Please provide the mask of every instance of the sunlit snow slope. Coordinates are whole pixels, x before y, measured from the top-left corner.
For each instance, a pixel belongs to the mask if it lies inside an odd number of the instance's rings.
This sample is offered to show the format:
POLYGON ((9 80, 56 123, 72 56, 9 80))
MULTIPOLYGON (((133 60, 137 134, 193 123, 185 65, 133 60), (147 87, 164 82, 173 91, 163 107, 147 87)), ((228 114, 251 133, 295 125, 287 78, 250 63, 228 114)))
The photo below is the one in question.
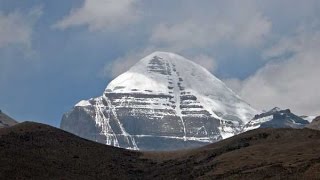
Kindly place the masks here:
POLYGON ((88 139, 93 140, 110 145, 132 149, 153 150, 169 150, 183 148, 194 147, 208 143, 217 141, 234 135, 240 132, 243 126, 253 118, 258 112, 251 107, 232 91, 222 82, 201 66, 176 54, 164 52, 155 52, 141 60, 130 69, 110 82, 102 96, 88 100, 81 101, 69 112, 64 115, 61 124, 61 128, 88 139))

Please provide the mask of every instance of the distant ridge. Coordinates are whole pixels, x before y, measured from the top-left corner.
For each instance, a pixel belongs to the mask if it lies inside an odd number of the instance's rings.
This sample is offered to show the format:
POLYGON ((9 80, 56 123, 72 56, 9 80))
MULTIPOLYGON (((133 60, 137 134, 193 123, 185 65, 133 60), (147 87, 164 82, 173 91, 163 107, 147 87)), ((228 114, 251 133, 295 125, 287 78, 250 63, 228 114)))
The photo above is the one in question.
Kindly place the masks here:
POLYGON ((303 128, 310 123, 306 120, 301 117, 294 114, 288 109, 283 110, 277 107, 276 107, 265 113, 255 115, 253 119, 247 123, 244 127, 244 131, 246 131, 258 128, 303 128))

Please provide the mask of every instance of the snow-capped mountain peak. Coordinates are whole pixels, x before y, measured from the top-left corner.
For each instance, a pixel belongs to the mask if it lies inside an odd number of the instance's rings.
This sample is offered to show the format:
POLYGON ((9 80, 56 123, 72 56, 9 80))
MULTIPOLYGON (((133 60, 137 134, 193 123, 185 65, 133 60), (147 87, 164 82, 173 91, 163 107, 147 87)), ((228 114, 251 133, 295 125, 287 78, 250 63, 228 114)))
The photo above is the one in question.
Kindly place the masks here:
POLYGON ((126 93, 163 94, 178 96, 179 93, 183 93, 194 94, 207 111, 216 117, 223 115, 234 115, 240 118, 244 123, 250 120, 257 112, 246 103, 220 80, 213 75, 207 70, 194 62, 174 53, 162 52, 154 52, 141 60, 126 72, 122 74, 115 79, 107 86, 106 93, 110 92, 115 93, 126 93))
POLYGON ((270 110, 270 111, 255 115, 253 119, 246 124, 243 128, 243 131, 246 131, 258 128, 302 128, 306 126, 309 122, 301 117, 296 115, 292 113, 289 109, 283 110, 277 107, 274 108, 270 110))
POLYGON ((66 113, 61 123, 62 128, 89 139, 116 146, 134 149, 140 149, 149 150, 157 148, 157 150, 164 150, 180 148, 185 146, 189 147, 196 146, 203 143, 214 142, 219 140, 236 134, 241 131, 241 127, 253 118, 257 111, 251 107, 230 89, 220 80, 203 67, 177 54, 165 52, 155 52, 142 59, 127 71, 119 76, 109 83, 102 96, 88 100, 80 101, 71 112, 66 113), (86 125, 86 130, 80 129, 86 125), (81 127, 75 127, 76 124, 81 127))

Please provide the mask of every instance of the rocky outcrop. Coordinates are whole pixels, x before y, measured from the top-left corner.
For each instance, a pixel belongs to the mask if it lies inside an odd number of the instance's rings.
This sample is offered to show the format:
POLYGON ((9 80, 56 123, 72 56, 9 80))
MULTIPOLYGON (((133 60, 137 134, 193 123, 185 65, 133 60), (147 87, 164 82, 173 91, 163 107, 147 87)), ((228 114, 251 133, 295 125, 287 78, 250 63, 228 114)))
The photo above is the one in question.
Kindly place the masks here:
POLYGON ((18 122, 7 115, 0 110, 0 128, 13 126, 14 125, 18 123, 18 122))
POLYGON ((308 125, 306 127, 311 129, 320 130, 320 116, 317 117, 308 125))

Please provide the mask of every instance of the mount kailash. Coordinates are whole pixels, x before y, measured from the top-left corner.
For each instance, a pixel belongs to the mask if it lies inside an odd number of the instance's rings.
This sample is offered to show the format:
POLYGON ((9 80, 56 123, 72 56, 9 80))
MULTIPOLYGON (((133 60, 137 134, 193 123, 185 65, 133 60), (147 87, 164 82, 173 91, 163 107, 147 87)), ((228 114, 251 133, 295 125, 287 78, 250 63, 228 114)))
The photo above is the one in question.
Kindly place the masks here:
MULTIPOLYGON (((137 150, 170 150, 195 147, 221 140, 251 129, 273 125, 273 114, 254 115, 262 113, 253 108, 230 89, 221 81, 201 66, 179 55, 165 52, 155 52, 142 59, 127 71, 119 76, 109 83, 102 96, 82 101, 75 105, 72 110, 64 114, 61 123, 61 128, 84 138, 113 146, 137 150)), ((307 123, 302 119, 294 120, 283 118, 288 121, 281 124, 307 123)))

